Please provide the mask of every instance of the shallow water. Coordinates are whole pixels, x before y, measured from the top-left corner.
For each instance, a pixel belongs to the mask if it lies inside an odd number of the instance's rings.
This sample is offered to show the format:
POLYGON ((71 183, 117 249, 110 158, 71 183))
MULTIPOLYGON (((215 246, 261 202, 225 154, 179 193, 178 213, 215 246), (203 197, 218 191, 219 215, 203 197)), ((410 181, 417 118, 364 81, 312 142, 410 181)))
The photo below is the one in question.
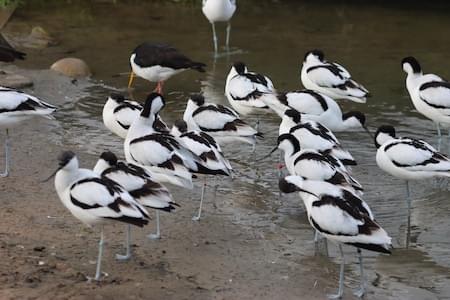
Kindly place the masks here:
MULTIPOLYGON (((248 0, 240 6, 232 24, 231 42, 233 55, 213 59, 210 27, 197 6, 140 2, 136 1, 126 4, 91 3, 82 1, 67 5, 58 4, 28 5, 18 10, 7 31, 18 32, 36 24, 42 26, 60 41, 60 45, 41 51, 29 51, 28 59, 18 65, 38 69, 47 67, 57 59, 69 55, 85 59, 94 71, 94 86, 88 89, 90 96, 66 104, 58 116, 64 130, 56 132, 55 141, 61 136, 87 153, 97 154, 107 148, 122 154, 122 142, 106 130, 101 121, 102 105, 113 87, 125 91, 128 77, 114 75, 129 71, 129 54, 136 45, 145 40, 162 41, 175 45, 190 57, 208 64, 208 73, 186 72, 169 80, 165 86, 168 104, 162 115, 170 123, 181 116, 187 94, 201 90, 210 102, 225 103, 224 84, 231 62, 239 60, 246 62, 250 69, 268 75, 279 90, 301 89, 299 74, 304 52, 313 48, 323 49, 328 59, 340 62, 350 70, 356 80, 364 84, 373 94, 366 105, 340 101, 344 111, 357 109, 367 114, 368 124, 373 132, 380 124, 393 124, 400 134, 421 138, 436 145, 434 125, 415 112, 404 85, 405 77, 399 63, 404 56, 415 55, 426 70, 450 79, 450 61, 447 54, 450 43, 450 9, 445 4, 433 9, 420 9, 414 5, 370 5, 290 2, 286 3, 263 3, 248 0)), ((377 220, 392 235, 395 250, 392 256, 379 256, 365 252, 369 288, 375 298, 408 299, 415 298, 450 299, 450 239, 450 203, 446 186, 439 187, 431 180, 413 184, 412 236, 413 246, 408 250, 402 249, 405 241, 406 207, 404 199, 405 183, 385 174, 376 166, 374 145, 365 132, 336 134, 342 143, 348 148, 360 164, 353 168, 355 177, 366 187, 365 199, 376 215, 377 220)), ((238 174, 234 180, 222 180, 218 192, 217 213, 222 214, 232 222, 260 233, 272 245, 285 246, 297 255, 312 255, 312 234, 301 203, 295 196, 277 196, 277 154, 262 162, 254 163, 250 147, 244 145, 224 148, 238 174)), ((262 117, 261 128, 267 138, 257 145, 256 158, 265 154, 274 146, 279 120, 274 114, 262 117)), ((153 87, 143 80, 136 80, 133 96, 142 100, 153 87)), ((355 284, 358 277, 356 259, 351 257, 353 273, 347 277, 347 283, 355 284)), ((225 27, 219 26, 220 42, 223 42, 225 27)), ((443 139, 442 150, 447 151, 449 140, 443 139)), ((206 215, 212 212, 211 203, 206 203, 206 215)), ((336 247, 330 246, 331 256, 336 256, 336 247)), ((248 121, 253 124, 257 118, 249 116, 248 121)), ((354 249, 346 248, 347 254, 354 253, 354 249)), ((296 259, 280 257, 284 260, 296 259)))

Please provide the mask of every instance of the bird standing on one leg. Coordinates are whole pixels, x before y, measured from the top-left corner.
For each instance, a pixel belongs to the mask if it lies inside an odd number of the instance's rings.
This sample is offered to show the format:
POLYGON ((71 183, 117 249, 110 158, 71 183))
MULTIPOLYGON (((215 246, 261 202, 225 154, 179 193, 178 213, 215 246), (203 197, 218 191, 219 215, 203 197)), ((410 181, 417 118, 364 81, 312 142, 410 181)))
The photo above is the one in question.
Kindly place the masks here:
POLYGON ((46 118, 53 119, 50 115, 57 109, 56 107, 39 99, 36 97, 27 94, 21 91, 4 87, 0 87, 0 128, 6 129, 5 150, 5 172, 0 173, 0 177, 7 177, 9 174, 10 161, 9 138, 9 129, 17 126, 21 123, 35 116, 41 116, 46 118))
POLYGON ((408 222, 406 246, 409 247, 410 225, 410 216, 411 204, 409 180, 420 180, 435 177, 450 177, 450 159, 443 154, 437 151, 430 145, 424 141, 410 138, 397 138, 394 127, 383 125, 377 131, 375 137, 375 144, 377 148, 376 161, 379 167, 384 171, 395 177, 406 180, 406 186, 408 213, 408 222))

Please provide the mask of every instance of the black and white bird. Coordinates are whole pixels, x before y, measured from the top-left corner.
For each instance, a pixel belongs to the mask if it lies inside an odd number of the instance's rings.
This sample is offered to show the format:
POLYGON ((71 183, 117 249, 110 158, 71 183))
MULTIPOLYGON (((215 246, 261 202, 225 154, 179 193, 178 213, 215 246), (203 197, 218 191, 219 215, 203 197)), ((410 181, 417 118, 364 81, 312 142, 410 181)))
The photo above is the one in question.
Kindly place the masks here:
POLYGON ((103 232, 103 225, 111 221, 118 221, 137 226, 142 227, 148 223, 149 216, 145 208, 140 204, 121 186, 117 183, 106 178, 102 178, 92 170, 79 168, 78 160, 75 154, 69 150, 61 154, 58 158, 59 166, 55 173, 49 179, 55 175, 55 188, 58 195, 63 204, 72 214, 76 218, 89 227, 96 225, 100 225, 101 229, 97 262, 96 272, 94 280, 100 280, 101 272, 101 263, 104 239, 103 232))
POLYGON ((254 129, 241 119, 237 113, 232 109, 218 104, 206 103, 204 97, 201 95, 197 94, 195 95, 191 95, 188 100, 184 114, 183 119, 187 124, 189 131, 196 130, 205 132, 215 138, 219 144, 224 144, 232 142, 243 142, 254 145, 256 141, 256 137, 262 137, 261 133, 254 129))
MULTIPOLYGON (((204 132, 198 131, 188 131, 188 127, 186 122, 182 120, 177 120, 174 124, 172 128, 171 134, 175 136, 182 145, 191 151, 200 158, 199 167, 200 174, 209 175, 219 175, 232 176, 232 168, 230 163, 224 156, 219 144, 215 141, 213 137, 204 132)), ((200 204, 198 214, 192 218, 194 220, 200 220, 206 185, 206 177, 205 175, 202 188, 200 204)))
POLYGON ((9 145, 9 130, 20 125, 21 123, 26 121, 35 116, 39 116, 50 119, 54 119, 51 115, 57 108, 54 106, 41 100, 36 97, 14 89, 4 87, 0 87, 0 128, 6 129, 6 135, 4 148, 5 150, 5 172, 0 173, 0 177, 5 177, 9 175, 10 160, 9 145))
POLYGON ((213 36, 214 52, 217 53, 218 51, 218 41, 215 28, 215 22, 227 22, 226 37, 226 49, 229 50, 229 43, 231 27, 230 19, 231 19, 236 9, 236 0, 203 0, 202 5, 202 11, 205 16, 212 25, 213 36))
POLYGON ((310 90, 302 90, 298 91, 293 91, 285 93, 277 93, 277 97, 265 97, 264 102, 282 118, 286 109, 293 109, 302 114, 303 120, 310 120, 318 122, 325 126, 334 132, 363 130, 367 131, 366 124, 366 117, 362 112, 356 111, 350 111, 346 113, 343 113, 336 101, 326 95, 310 90))
MULTIPOLYGON (((139 166, 118 160, 115 154, 109 151, 102 153, 94 168, 94 172, 102 176, 114 181, 119 184, 136 200, 145 207, 155 209, 156 211, 156 233, 146 236, 151 239, 159 239, 161 236, 159 211, 172 212, 178 204, 174 202, 168 189, 163 185, 153 180, 151 173, 139 166)), ((117 258, 124 260, 130 258, 131 254, 130 247, 130 227, 128 227, 126 241, 126 255, 117 255, 117 258)))
MULTIPOLYGON (((327 154, 322 154, 315 150, 309 149, 301 149, 300 144, 296 137, 291 134, 283 134, 278 137, 278 144, 277 148, 283 151, 286 168, 291 175, 297 175, 312 180, 317 180, 326 181, 330 183, 344 187, 351 187, 358 191, 363 191, 361 184, 354 179, 342 163, 336 158, 327 154)), ((276 150, 275 148, 272 152, 276 150)))
POLYGON ((320 50, 313 50, 306 53, 301 71, 301 80, 304 87, 324 94, 334 99, 346 99, 360 103, 365 103, 370 92, 360 84, 353 80, 349 72, 342 66, 333 62, 327 62, 324 58, 324 53, 320 50))
POLYGON ((374 219, 374 217, 369 207, 365 202, 352 192, 324 182, 303 179, 301 176, 288 176, 279 180, 279 187, 282 192, 286 193, 299 192, 306 208, 309 222, 314 229, 329 240, 338 244, 341 256, 341 262, 338 294, 328 296, 333 299, 337 299, 343 297, 344 285, 344 269, 345 265, 344 254, 342 248, 342 244, 351 245, 358 249, 361 279, 360 282, 360 288, 354 292, 358 297, 362 297, 365 292, 365 287, 361 249, 390 254, 391 244, 391 239, 387 233, 374 219))
MULTIPOLYGON (((102 113, 104 125, 112 132, 122 138, 125 139, 129 128, 134 120, 139 116, 142 109, 142 105, 135 101, 127 99, 122 94, 111 94, 108 98, 103 108, 103 113, 102 113)), ((165 123, 157 113, 154 125, 155 131, 162 132, 169 132, 169 129, 165 123)))
POLYGON ((132 70, 129 81, 128 87, 130 88, 135 74, 140 77, 151 82, 156 82, 157 84, 155 91, 162 95, 163 85, 166 80, 175 75, 188 69, 192 69, 201 72, 205 72, 206 65, 204 63, 192 61, 192 60, 181 53, 175 48, 169 45, 165 44, 145 42, 136 47, 130 57, 130 63, 132 70))
POLYGON ((440 77, 434 74, 424 74, 420 65, 416 58, 412 57, 407 57, 402 60, 403 70, 407 73, 406 86, 412 101, 415 107, 421 114, 430 119, 436 124, 438 134, 439 138, 441 135, 440 124, 445 128, 450 128, 450 82, 444 80, 440 77))
POLYGON ((26 56, 26 53, 17 50, 12 47, 0 32, 0 61, 5 62, 12 62, 17 59, 24 60, 26 56))
POLYGON ((344 165, 349 166, 357 164, 350 152, 344 149, 331 131, 320 123, 313 121, 303 120, 300 113, 292 109, 290 109, 285 112, 279 127, 279 135, 289 133, 296 137, 300 144, 300 149, 312 149, 317 151, 322 154, 331 155, 341 161, 344 165))
POLYGON ((127 136, 124 143, 124 151, 127 162, 135 164, 150 170, 155 180, 159 182, 167 182, 176 185, 192 189, 192 175, 190 170, 196 170, 198 161, 194 154, 179 143, 173 135, 166 133, 159 133, 154 130, 153 125, 155 117, 165 105, 165 101, 161 95, 156 93, 152 93, 147 98, 142 111, 129 128, 127 136))
POLYGON ((241 62, 235 62, 232 66, 226 80, 225 90, 225 94, 230 104, 239 114, 244 115, 252 113, 265 112, 269 111, 269 107, 264 103, 264 98, 269 97, 275 97, 276 92, 271 80, 266 76, 256 73, 248 71, 247 66, 241 62))
POLYGON ((406 243, 408 247, 410 232, 410 217, 411 201, 409 181, 414 180, 421 180, 434 177, 450 177, 450 159, 445 155, 439 152, 430 145, 424 141, 411 138, 396 138, 395 127, 384 125, 378 128, 375 137, 375 144, 377 148, 376 161, 378 166, 384 171, 395 177, 406 181, 406 196, 408 211, 408 223, 406 243))

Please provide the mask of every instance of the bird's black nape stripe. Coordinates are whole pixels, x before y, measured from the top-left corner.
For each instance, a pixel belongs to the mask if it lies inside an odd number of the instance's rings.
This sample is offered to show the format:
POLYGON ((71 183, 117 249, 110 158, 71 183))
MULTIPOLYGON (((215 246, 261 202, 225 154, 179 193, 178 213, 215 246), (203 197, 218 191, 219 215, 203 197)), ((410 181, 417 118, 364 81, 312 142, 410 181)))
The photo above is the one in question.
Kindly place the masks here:
POLYGON ((60 168, 64 167, 66 165, 75 157, 75 153, 71 151, 63 151, 58 157, 59 164, 60 168))
POLYGON ((178 129, 181 133, 186 133, 187 131, 187 123, 183 120, 176 120, 174 124, 178 129))
MULTIPOLYGON (((284 114, 292 119, 296 124, 300 123, 301 119, 301 114, 297 111, 293 109, 287 109, 284 114)), ((292 133, 292 130, 291 131, 292 133)))
POLYGON ((322 50, 316 49, 312 49, 314 50, 311 50, 307 52, 306 53, 304 57, 304 61, 306 61, 306 58, 311 54, 312 54, 317 57, 318 57, 319 60, 322 61, 324 60, 324 54, 322 50))
POLYGON ((246 67, 245 63, 241 62, 235 62, 233 65, 233 66, 235 69, 237 73, 241 75, 245 73, 246 67))
POLYGON ((289 182, 284 178, 281 178, 280 177, 278 187, 279 185, 279 190, 284 193, 291 193, 300 191, 300 190, 296 185, 289 182))
POLYGON ((298 141, 296 137, 291 134, 283 134, 279 136, 277 141, 277 145, 279 145, 285 140, 291 141, 290 142, 294 149, 293 148, 293 153, 296 153, 301 150, 299 141, 298 141))
POLYGON ((406 63, 410 64, 412 68, 414 73, 421 73, 422 71, 421 67, 419 63, 415 57, 409 56, 410 57, 405 57, 402 61, 402 66, 406 63))
POLYGON ((110 164, 111 166, 115 166, 117 163, 117 156, 113 153, 110 151, 104 151, 100 156, 100 158, 104 160, 110 164))
POLYGON ((201 94, 192 94, 191 93, 190 98, 193 102, 197 104, 197 106, 203 106, 205 103, 205 99, 203 95, 201 94))
POLYGON ((112 93, 111 95, 110 93, 110 98, 114 100, 119 103, 123 103, 125 101, 125 97, 121 94, 117 93, 112 93))
POLYGON ((342 116, 342 120, 344 120, 344 121, 352 117, 356 118, 360 123, 361 125, 365 125, 366 119, 365 115, 362 112, 358 111, 350 111, 348 112, 343 114, 342 116))

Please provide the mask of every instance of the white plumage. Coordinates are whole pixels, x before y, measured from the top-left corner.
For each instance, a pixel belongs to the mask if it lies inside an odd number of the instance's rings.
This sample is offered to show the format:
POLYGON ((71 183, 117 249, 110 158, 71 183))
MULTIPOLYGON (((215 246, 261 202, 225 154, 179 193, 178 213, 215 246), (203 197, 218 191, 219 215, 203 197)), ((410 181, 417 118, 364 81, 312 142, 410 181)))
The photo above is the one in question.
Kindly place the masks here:
POLYGON ((450 159, 446 156, 435 149, 430 145, 424 141, 410 138, 396 138, 395 133, 395 129, 391 126, 381 126, 378 130, 375 137, 375 141, 377 148, 376 160, 379 167, 388 173, 396 177, 407 180, 418 180, 433 177, 450 177, 450 159))
POLYGON ((338 104, 331 98, 323 94, 310 90, 302 90, 300 91, 293 91, 285 93, 278 93, 276 97, 266 97, 263 101, 281 117, 283 117, 284 113, 287 109, 293 109, 302 114, 302 119, 315 121, 320 123, 334 132, 359 130, 363 129, 367 131, 365 123, 366 119, 364 114, 358 111, 350 111, 346 113, 343 113, 338 104))
POLYGON ((441 134, 439 124, 446 128, 450 128, 450 83, 444 80, 440 77, 434 74, 423 74, 420 64, 414 57, 405 57, 402 61, 403 70, 407 73, 406 86, 412 101, 416 109, 423 115, 430 119, 436 124, 439 137, 441 134))
POLYGON ((279 135, 290 133, 299 141, 301 149, 312 149, 317 151, 322 154, 328 154, 340 160, 345 165, 356 165, 356 162, 350 153, 344 149, 331 131, 320 123, 313 121, 306 121, 301 118, 301 114, 292 109, 286 110, 279 127, 279 135))
POLYGON ((230 21, 236 9, 236 0, 203 0, 202 5, 202 11, 203 13, 211 24, 212 25, 214 49, 215 53, 219 52, 218 51, 218 41, 215 28, 215 22, 228 22, 226 34, 226 48, 229 49, 229 42, 231 27, 230 21))
POLYGON ((271 80, 266 76, 252 72, 249 72, 245 64, 241 62, 237 62, 233 64, 227 77, 225 89, 225 94, 232 107, 241 115, 246 115, 255 112, 268 112, 268 107, 264 102, 264 98, 269 97, 276 97, 276 92, 271 80))
POLYGON ((430 145, 424 141, 410 138, 396 138, 394 127, 385 125, 378 128, 375 137, 375 144, 377 148, 376 161, 379 167, 384 171, 395 177, 406 180, 406 200, 408 213, 407 226, 406 247, 409 247, 410 231, 410 221, 411 201, 409 180, 420 180, 433 177, 450 177, 450 159, 443 154, 437 151, 430 145))
MULTIPOLYGON (((91 226, 104 223, 110 220, 115 221, 119 221, 142 227, 148 223, 148 214, 144 207, 140 204, 121 186, 115 182, 105 178, 100 178, 100 176, 91 170, 79 168, 78 161, 74 153, 70 151, 66 151, 59 156, 59 167, 56 173, 55 180, 55 188, 60 199, 66 208, 78 219, 86 225, 91 226)), ((102 226, 101 235, 95 280, 100 280, 100 270, 103 245, 103 228, 102 226)))
POLYGON ((175 136, 184 147, 188 149, 200 158, 200 162, 206 170, 207 169, 211 174, 224 175, 231 175, 232 168, 229 162, 223 154, 219 144, 215 140, 213 137, 204 132, 198 131, 188 131, 187 124, 185 121, 177 120, 172 128, 171 134, 175 136))
POLYGON ((301 72, 301 80, 304 87, 324 94, 334 99, 346 99, 360 103, 365 103, 369 93, 367 89, 352 79, 350 73, 345 68, 338 64, 333 62, 327 62, 324 58, 323 52, 319 50, 314 50, 306 53, 301 72))
POLYGON ((221 144, 238 141, 245 142, 254 145, 257 137, 262 135, 238 117, 240 116, 233 110, 227 107, 221 105, 210 103, 205 103, 205 98, 201 95, 192 95, 188 100, 184 114, 183 119, 187 124, 189 130, 196 130, 205 132, 215 138, 221 144))
POLYGON ((16 127, 21 123, 35 116, 39 116, 51 119, 51 115, 57 108, 54 106, 41 100, 36 97, 17 90, 4 87, 0 87, 0 128, 6 129, 6 135, 4 149, 5 147, 5 171, 0 174, 0 177, 5 177, 9 175, 10 156, 9 153, 9 129, 16 127))
POLYGON ((361 277, 360 288, 356 293, 360 298, 365 292, 363 273, 362 258, 360 248, 383 253, 390 253, 391 243, 391 239, 385 230, 375 221, 372 213, 368 205, 354 193, 350 190, 344 189, 329 183, 311 180, 306 180, 299 176, 287 176, 279 181, 280 190, 285 193, 300 192, 302 198, 305 205, 309 221, 312 227, 328 239, 340 244, 339 245, 341 256, 341 265, 339 286, 339 290, 337 294, 332 296, 332 298, 339 298, 343 296, 344 267, 345 263, 341 243, 358 247, 361 277))
POLYGON ((336 185, 340 185, 344 187, 352 187, 357 190, 361 191, 362 187, 350 174, 339 160, 330 155, 324 155, 314 150, 301 150, 299 141, 291 134, 284 134, 278 137, 278 148, 284 152, 284 156, 286 167, 291 175, 296 175, 301 176, 307 179, 326 181, 336 185))
POLYGON ((155 116, 164 106, 164 100, 160 94, 153 93, 148 96, 143 109, 140 115, 131 125, 124 143, 124 151, 127 162, 139 165, 151 171, 155 179, 159 182, 167 182, 192 189, 192 175, 189 170, 196 170, 196 161, 193 153, 181 146, 179 142, 172 135, 164 133, 157 133, 153 128, 155 116))
MULTIPOLYGON (((111 152, 103 152, 101 155, 94 168, 94 172, 100 175, 116 182, 122 186, 125 190, 129 192, 132 197, 145 207, 156 209, 157 218, 156 229, 156 233, 147 236, 152 239, 159 239, 160 235, 159 209, 170 213, 178 205, 174 202, 168 189, 163 185, 153 180, 151 173, 147 170, 136 165, 130 164, 124 161, 118 161, 116 156, 111 152)), ((130 250, 129 237, 127 237, 127 254, 119 257, 122 259, 128 259, 130 256, 130 250)))
MULTIPOLYGON (((108 98, 103 108, 103 113, 102 113, 104 125, 112 132, 122 138, 125 139, 129 128, 133 122, 139 115, 142 109, 142 105, 138 102, 127 99, 125 99, 123 95, 117 94, 111 94, 108 98)), ((164 122, 157 113, 156 118, 154 125, 154 129, 159 132, 168 132, 169 130, 164 122)))

